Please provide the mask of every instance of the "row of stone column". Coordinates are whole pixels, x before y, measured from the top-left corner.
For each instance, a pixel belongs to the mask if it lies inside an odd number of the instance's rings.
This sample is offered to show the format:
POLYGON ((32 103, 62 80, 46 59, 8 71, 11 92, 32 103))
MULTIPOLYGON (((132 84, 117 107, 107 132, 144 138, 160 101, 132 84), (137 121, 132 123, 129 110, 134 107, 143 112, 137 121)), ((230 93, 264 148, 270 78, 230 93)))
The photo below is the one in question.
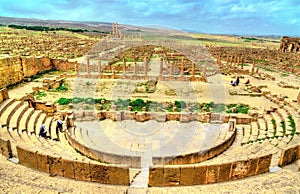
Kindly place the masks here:
MULTIPOLYGON (((148 60, 145 56, 144 61, 144 75, 147 76, 148 74, 148 60)), ((164 61, 162 57, 160 60, 160 65, 159 76, 162 76, 163 74, 163 65, 164 61)), ((184 74, 184 58, 182 58, 181 63, 180 71, 180 75, 183 76, 184 74)), ((86 71, 89 75, 91 73, 90 68, 90 60, 91 59, 87 58, 86 71)), ((122 69, 124 75, 126 71, 126 61, 124 58, 123 60, 122 69)), ((98 63, 98 67, 97 69, 100 74, 102 71, 102 69, 101 60, 99 59, 98 63)), ((137 64, 135 61, 134 64, 133 74, 136 75, 137 75, 137 68, 138 70, 137 64)), ((170 64, 170 68, 169 71, 170 75, 173 75, 174 67, 173 69, 173 64, 170 64)), ((195 76, 195 65, 193 62, 192 66, 192 70, 191 75, 194 76, 195 76)), ((76 74, 78 74, 79 68, 77 65, 75 68, 76 74)), ((114 72, 114 70, 111 71, 114 72)))

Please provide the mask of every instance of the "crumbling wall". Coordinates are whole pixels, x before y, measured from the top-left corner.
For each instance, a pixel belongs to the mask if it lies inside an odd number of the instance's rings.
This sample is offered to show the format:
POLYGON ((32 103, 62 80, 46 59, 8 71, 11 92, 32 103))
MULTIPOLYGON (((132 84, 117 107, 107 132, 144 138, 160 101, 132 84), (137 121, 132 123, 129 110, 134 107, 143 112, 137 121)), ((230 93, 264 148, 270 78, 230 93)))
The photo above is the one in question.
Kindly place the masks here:
POLYGON ((48 57, 40 57, 36 58, 32 57, 10 57, 6 58, 0 58, 0 88, 2 88, 21 82, 25 77, 29 77, 39 74, 37 73, 42 73, 48 70, 74 70, 77 63, 78 62, 69 62, 68 60, 60 59, 52 59, 48 57))

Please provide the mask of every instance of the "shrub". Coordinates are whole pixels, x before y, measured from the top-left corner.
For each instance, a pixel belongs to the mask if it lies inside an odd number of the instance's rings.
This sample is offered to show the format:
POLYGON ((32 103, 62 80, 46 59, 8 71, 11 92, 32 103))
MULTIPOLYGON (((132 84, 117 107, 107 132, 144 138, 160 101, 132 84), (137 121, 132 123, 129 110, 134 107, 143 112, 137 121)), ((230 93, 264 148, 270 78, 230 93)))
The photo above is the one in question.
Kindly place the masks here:
POLYGON ((59 104, 62 105, 66 105, 70 103, 71 101, 72 103, 72 99, 68 98, 60 98, 58 101, 59 104))

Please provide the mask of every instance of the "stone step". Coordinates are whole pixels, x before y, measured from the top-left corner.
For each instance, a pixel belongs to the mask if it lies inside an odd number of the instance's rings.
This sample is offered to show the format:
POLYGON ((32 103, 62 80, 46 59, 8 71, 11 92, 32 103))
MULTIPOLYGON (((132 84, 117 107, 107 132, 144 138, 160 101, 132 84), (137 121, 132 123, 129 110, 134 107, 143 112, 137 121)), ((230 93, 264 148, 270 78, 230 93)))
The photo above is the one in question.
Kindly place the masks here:
POLYGON ((53 117, 47 117, 44 123, 45 123, 47 132, 47 136, 51 137, 51 134, 50 134, 52 122, 54 119, 53 117))
POLYGON ((15 102, 15 99, 8 99, 6 100, 0 104, 0 117, 4 111, 13 103, 15 102))
POLYGON ((38 120, 41 114, 42 114, 41 111, 37 110, 35 110, 35 111, 31 116, 29 120, 28 124, 26 128, 29 133, 35 133, 35 127, 38 120))
POLYGON ((24 114, 28 109, 29 108, 28 105, 25 104, 23 105, 17 110, 16 111, 12 116, 12 117, 8 125, 10 127, 8 128, 17 129, 19 125, 21 119, 24 114))
POLYGON ((59 138, 59 133, 58 135, 56 131, 57 121, 53 120, 52 119, 50 130, 50 138, 53 140, 58 140, 59 138))
MULTIPOLYGON (((44 125, 47 117, 48 116, 44 113, 42 113, 37 120, 37 121, 34 126, 34 132, 35 134, 39 134, 40 130, 40 128, 42 125, 43 123, 44 125)), ((47 127, 46 130, 47 132, 47 127)), ((48 133, 47 135, 49 135, 48 133)))
POLYGON ((19 123, 17 124, 19 124, 18 127, 19 130, 28 132, 27 129, 28 123, 32 115, 35 111, 34 108, 30 108, 28 109, 27 109, 25 113, 22 116, 19 123))
POLYGON ((14 102, 8 107, 6 109, 2 114, 0 118, 0 123, 2 123, 2 125, 8 125, 9 122, 12 116, 16 111, 18 108, 22 106, 22 102, 20 101, 16 101, 14 102))
POLYGON ((139 188, 148 188, 149 172, 149 168, 142 168, 140 173, 135 177, 130 185, 130 187, 139 188))

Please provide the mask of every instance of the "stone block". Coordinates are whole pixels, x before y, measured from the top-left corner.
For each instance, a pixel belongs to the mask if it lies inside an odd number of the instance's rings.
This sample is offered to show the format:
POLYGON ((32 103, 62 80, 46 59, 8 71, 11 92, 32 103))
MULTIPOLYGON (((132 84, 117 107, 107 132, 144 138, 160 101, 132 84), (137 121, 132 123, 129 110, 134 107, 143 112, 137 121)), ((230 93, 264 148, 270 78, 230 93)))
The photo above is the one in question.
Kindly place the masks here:
POLYGON ((180 169, 180 185, 183 186, 193 185, 193 178, 195 175, 195 166, 193 165, 184 165, 186 166, 181 166, 180 169))
POLYGON ((271 163, 272 155, 271 153, 270 155, 264 156, 259 158, 257 165, 257 170, 256 174, 260 174, 262 173, 269 172, 269 168, 271 163))
POLYGON ((74 161, 74 169, 75 179, 78 180, 90 181, 90 172, 89 163, 86 162, 74 161))
POLYGON ((46 154, 41 152, 37 152, 36 154, 37 166, 37 170, 44 172, 49 173, 49 166, 47 156, 46 154))
POLYGON ((193 185, 204 184, 208 183, 207 182, 207 166, 203 166, 195 165, 195 174, 193 180, 193 185))
POLYGON ((91 162, 89 163, 90 179, 91 181, 100 183, 104 184, 108 184, 109 182, 109 166, 104 164, 94 163, 96 162, 91 162))
POLYGON ((74 169, 74 161, 72 160, 63 159, 62 162, 61 166, 62 168, 63 176, 67 178, 71 178, 73 179, 75 178, 74 169))
POLYGON ((63 176, 62 165, 62 161, 61 157, 59 157, 48 155, 47 160, 48 160, 49 168, 49 173, 55 175, 63 176))
POLYGON ((1 154, 8 158, 11 158, 12 156, 12 152, 10 140, 6 140, 2 138, 0 138, 0 150, 1 154))
POLYGON ((123 165, 125 166, 117 165, 109 165, 109 170, 108 168, 109 174, 109 184, 118 185, 124 185, 128 186, 130 185, 129 168, 130 167, 123 165))
POLYGON ((248 172, 248 176, 252 176, 256 174, 256 172, 258 165, 257 167, 258 163, 258 158, 254 158, 256 159, 252 159, 248 160, 250 161, 250 164, 248 172))
POLYGON ((229 181, 231 171, 231 167, 232 163, 228 163, 226 164, 220 164, 219 167, 219 172, 217 180, 217 182, 222 182, 229 181))
POLYGON ((242 178, 247 177, 249 168, 250 168, 250 161, 246 160, 247 161, 237 161, 232 163, 231 169, 230 180, 238 179, 242 178))
POLYGON ((280 158, 279 165, 280 166, 284 166, 289 164, 295 161, 299 158, 298 151, 298 146, 295 146, 291 147, 283 151, 280 158))
POLYGON ((169 166, 164 168, 164 175, 165 185, 172 186, 176 186, 180 184, 180 167, 178 166, 169 166))
POLYGON ((218 176, 219 172, 219 165, 211 165, 207 167, 207 183, 216 183, 217 181, 218 176))
POLYGON ((149 170, 149 186, 164 186, 164 171, 163 167, 155 166, 154 167, 150 167, 149 170))
POLYGON ((19 162, 20 164, 25 166, 29 168, 37 169, 37 163, 36 156, 36 152, 34 151, 29 150, 27 147, 23 147, 17 146, 16 149, 17 147, 17 152, 19 160, 19 162))

